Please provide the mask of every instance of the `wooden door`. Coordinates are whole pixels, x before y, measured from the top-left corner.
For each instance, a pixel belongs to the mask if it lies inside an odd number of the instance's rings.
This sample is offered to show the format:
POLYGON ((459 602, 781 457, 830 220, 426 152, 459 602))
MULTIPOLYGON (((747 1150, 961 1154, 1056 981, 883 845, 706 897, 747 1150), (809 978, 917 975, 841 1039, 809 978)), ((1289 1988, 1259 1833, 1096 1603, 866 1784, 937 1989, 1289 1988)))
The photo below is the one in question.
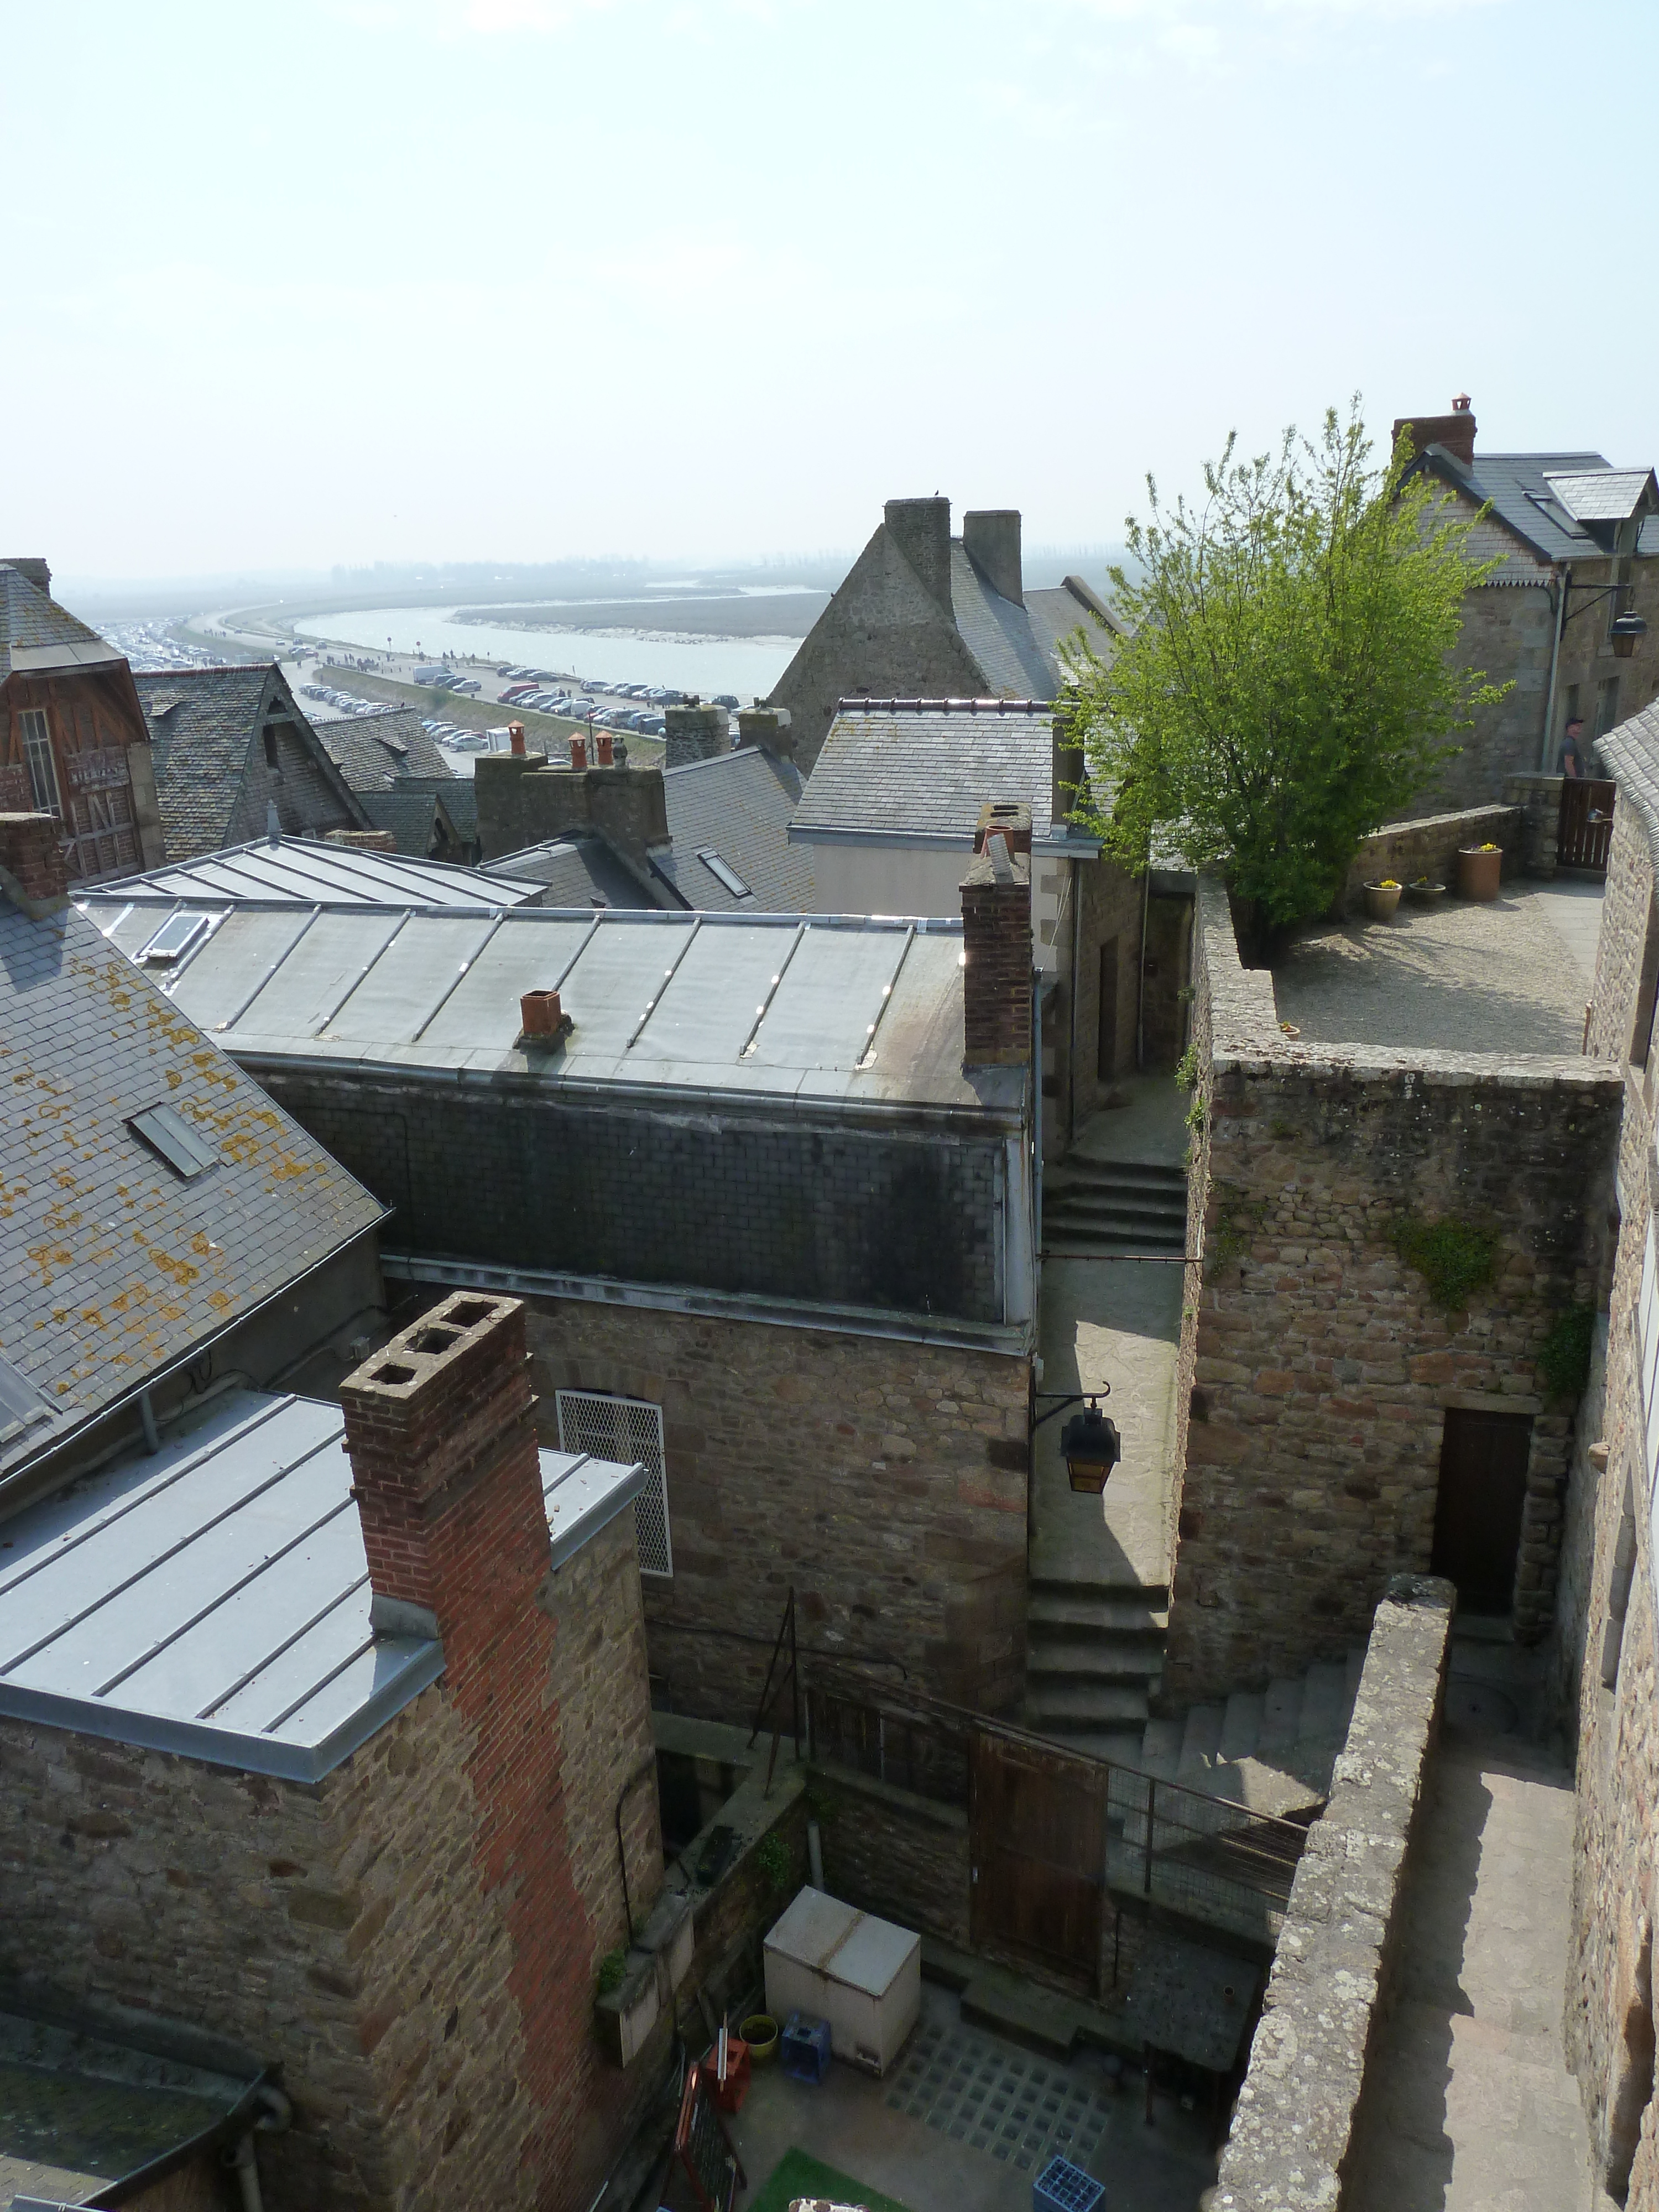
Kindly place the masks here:
POLYGON ((1036 1957, 1068 1969, 1093 1985, 1099 1960, 1104 1881, 1106 1768, 1048 1748, 976 1731, 972 1742, 970 1785, 970 1940, 975 1947, 1036 1957))
POLYGON ((1115 1079, 1116 1071, 1118 986, 1120 939, 1116 935, 1100 948, 1097 1043, 1097 1080, 1109 1085, 1115 1079))
POLYGON ((1605 873, 1610 851, 1616 787, 1611 781, 1567 778, 1563 781, 1558 833, 1558 865, 1605 873))
POLYGON ((1449 1409, 1445 1413, 1431 1571, 1454 1582, 1462 1611, 1503 1617, 1512 1610, 1533 1425, 1529 1416, 1449 1409))

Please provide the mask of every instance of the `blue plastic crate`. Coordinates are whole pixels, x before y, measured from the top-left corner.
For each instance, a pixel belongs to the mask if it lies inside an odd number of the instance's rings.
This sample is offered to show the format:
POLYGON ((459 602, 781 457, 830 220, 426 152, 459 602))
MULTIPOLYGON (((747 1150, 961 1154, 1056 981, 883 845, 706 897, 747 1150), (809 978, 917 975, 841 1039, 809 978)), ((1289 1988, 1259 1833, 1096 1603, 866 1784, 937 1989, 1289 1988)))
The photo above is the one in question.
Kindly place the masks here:
POLYGON ((1059 2154, 1053 2156, 1032 2185, 1033 2212, 1097 2212, 1105 2196, 1104 2185, 1059 2154))
POLYGON ((792 2012, 781 2036, 780 2057, 783 2070, 793 2078, 816 2084, 821 2081, 829 2067, 832 2032, 829 2021, 792 2012))

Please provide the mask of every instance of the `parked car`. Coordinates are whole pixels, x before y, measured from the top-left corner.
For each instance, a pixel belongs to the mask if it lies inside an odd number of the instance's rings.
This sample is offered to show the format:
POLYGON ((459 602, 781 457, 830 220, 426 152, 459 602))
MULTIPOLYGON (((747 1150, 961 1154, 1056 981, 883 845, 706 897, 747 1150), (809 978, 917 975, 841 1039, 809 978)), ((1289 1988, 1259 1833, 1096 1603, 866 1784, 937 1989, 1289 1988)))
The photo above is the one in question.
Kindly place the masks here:
POLYGON ((481 690, 481 684, 475 678, 459 677, 452 678, 449 688, 456 693, 464 694, 478 694, 481 690))
POLYGON ((713 704, 734 712, 739 710, 740 702, 736 696, 730 695, 716 695, 712 701, 713 704))

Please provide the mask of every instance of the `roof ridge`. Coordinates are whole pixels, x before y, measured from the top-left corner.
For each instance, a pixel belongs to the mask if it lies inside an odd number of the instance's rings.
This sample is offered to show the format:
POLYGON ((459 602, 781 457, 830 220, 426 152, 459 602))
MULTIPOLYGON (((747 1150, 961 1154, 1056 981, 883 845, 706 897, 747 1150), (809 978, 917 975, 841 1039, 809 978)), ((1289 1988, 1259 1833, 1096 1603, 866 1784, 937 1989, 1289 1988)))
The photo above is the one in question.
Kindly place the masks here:
POLYGON ((1053 714, 1056 710, 1054 702, 1026 698, 1006 698, 994 696, 951 698, 890 697, 854 695, 837 699, 836 714, 861 710, 889 712, 1053 714))

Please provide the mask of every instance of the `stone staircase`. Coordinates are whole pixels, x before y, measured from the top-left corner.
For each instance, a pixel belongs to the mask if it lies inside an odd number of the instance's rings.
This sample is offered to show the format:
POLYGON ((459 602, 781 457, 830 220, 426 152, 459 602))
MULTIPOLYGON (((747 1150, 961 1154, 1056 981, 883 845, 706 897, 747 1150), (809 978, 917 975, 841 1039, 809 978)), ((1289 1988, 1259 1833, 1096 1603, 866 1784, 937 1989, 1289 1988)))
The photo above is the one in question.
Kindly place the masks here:
POLYGON ((1153 1254, 1178 1255, 1186 1250, 1188 1184, 1183 1167, 1143 1161, 1097 1160, 1074 1153, 1045 1172, 1042 1200, 1043 1249, 1046 1255, 1153 1254))
POLYGON ((1275 1680, 1264 1692, 1235 1692, 1224 1703, 1196 1705, 1177 1720, 1150 1720, 1144 1732, 1138 1765, 1152 1777, 1242 1803, 1256 1812, 1285 1817, 1313 1808, 1328 1796, 1334 1762, 1346 1735, 1365 1655, 1361 1648, 1350 1650, 1343 1662, 1316 1664, 1304 1677, 1275 1680))
POLYGON ((1118 1762, 1139 1766, 1152 1695, 1161 1675, 1168 1612, 1168 1589, 1130 1583, 1121 1585, 1033 1577, 1028 1602, 1026 1726, 1053 1741, 1118 1762))

